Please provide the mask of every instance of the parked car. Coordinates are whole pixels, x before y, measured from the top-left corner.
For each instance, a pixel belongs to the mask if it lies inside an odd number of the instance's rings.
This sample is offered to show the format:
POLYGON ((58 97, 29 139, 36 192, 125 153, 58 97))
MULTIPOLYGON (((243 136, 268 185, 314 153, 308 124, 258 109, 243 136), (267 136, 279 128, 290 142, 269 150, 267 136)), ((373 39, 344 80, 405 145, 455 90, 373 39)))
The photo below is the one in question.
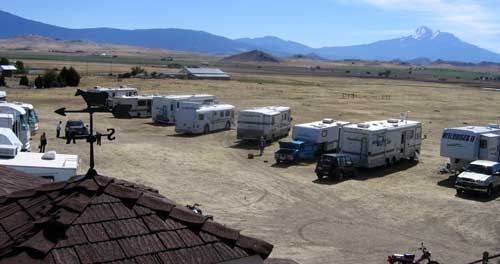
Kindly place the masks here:
POLYGON ((88 129, 85 124, 82 120, 69 120, 66 122, 65 129, 65 137, 67 138, 70 134, 74 134, 76 138, 77 137, 84 137, 88 135, 89 134, 88 129))
POLYGON ((336 177, 338 181, 343 181, 346 175, 352 176, 356 176, 356 170, 350 156, 343 154, 323 154, 317 163, 315 171, 319 180, 323 179, 324 176, 332 177, 336 177))
POLYGON ((458 175, 455 185, 456 190, 458 195, 466 191, 474 191, 481 192, 485 193, 488 197, 492 197, 494 190, 500 186, 500 163, 492 161, 481 160, 477 160, 469 164, 466 168, 466 170, 458 175))
POLYGON ((303 142, 304 141, 291 141, 289 142, 279 142, 280 149, 275 152, 275 159, 277 164, 284 162, 299 162, 302 160, 312 160, 316 157, 317 149, 316 144, 303 142))

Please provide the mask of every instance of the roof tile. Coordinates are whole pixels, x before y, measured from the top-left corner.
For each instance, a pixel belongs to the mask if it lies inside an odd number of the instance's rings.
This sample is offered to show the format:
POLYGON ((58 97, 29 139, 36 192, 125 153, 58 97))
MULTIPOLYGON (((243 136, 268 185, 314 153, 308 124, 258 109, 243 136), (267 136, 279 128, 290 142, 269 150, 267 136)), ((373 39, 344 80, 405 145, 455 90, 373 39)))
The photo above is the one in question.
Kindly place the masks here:
POLYGON ((59 203, 58 205, 64 208, 72 210, 78 212, 82 212, 84 211, 86 206, 90 203, 91 199, 91 198, 81 193, 75 192, 60 202, 59 203))
POLYGON ((206 221, 202 227, 202 230, 212 234, 218 237, 230 240, 235 241, 238 239, 239 235, 239 231, 225 226, 213 221, 206 221))
POLYGON ((124 250, 127 257, 132 257, 154 253, 166 250, 165 249, 161 242, 156 235, 146 235, 142 236, 139 236, 121 239, 118 242, 124 250), (142 245, 139 247, 135 246, 137 245, 142 245))
POLYGON ((77 186, 91 192, 96 192, 100 188, 98 184, 92 179, 87 179, 83 181, 77 186))
POLYGON ((114 239, 123 237, 134 236, 148 233, 149 232, 147 228, 141 219, 129 219, 125 220, 120 220, 104 222, 103 225, 110 238, 114 239))
POLYGON ((16 212, 21 210, 21 208, 17 203, 13 202, 11 203, 10 203, 1 207, 0 208, 0 219, 4 218, 16 212))
POLYGON ((31 220, 31 217, 24 211, 20 210, 2 219, 1 224, 6 231, 9 232, 27 223, 31 220))
POLYGON ((119 199, 109 195, 103 193, 103 194, 98 195, 93 198, 92 203, 93 204, 110 203, 120 202, 120 200, 119 199))
POLYGON ((187 246, 190 247, 196 246, 204 244, 204 243, 200 237, 189 229, 181 229, 176 231, 178 234, 182 239, 187 246))
POLYGON ((133 208, 137 215, 141 216, 153 214, 153 211, 148 208, 141 206, 136 204, 136 205, 133 206, 133 208))
POLYGON ((187 227, 183 224, 176 221, 172 219, 169 218, 165 220, 165 224, 167 225, 168 230, 174 230, 186 228, 187 227))
POLYGON ((264 259, 268 257, 272 251, 273 247, 274 246, 270 244, 262 240, 261 240, 254 238, 249 237, 241 234, 236 244, 238 246, 248 250, 251 250, 260 254, 264 259))
POLYGON ((99 177, 94 177, 95 182, 101 187, 106 187, 114 180, 113 178, 99 175, 99 177))
POLYGON ((89 244, 76 247, 76 251, 79 257, 81 262, 86 263, 106 262, 113 261, 125 258, 125 255, 123 251, 117 241, 108 241, 106 242, 102 242, 93 244, 89 244))
POLYGON ((106 193, 118 198, 125 199, 136 200, 140 197, 142 193, 141 192, 137 190, 112 183, 106 187, 105 192, 106 193))
POLYGON ((67 182, 63 182, 58 182, 50 183, 42 185, 37 188, 37 191, 44 192, 50 192, 59 190, 64 189, 64 188, 67 184, 67 182))
POLYGON ((230 247, 227 245, 223 243, 214 243, 216 244, 212 244, 216 250, 219 255, 226 261, 241 258, 247 257, 248 255, 245 251, 237 247, 230 247))
POLYGON ((205 218, 201 215, 197 214, 193 212, 187 208, 182 206, 177 206, 172 209, 172 210, 169 215, 169 217, 182 221, 186 223, 195 224, 202 224, 205 222, 205 218))
POLYGON ((87 236, 88 240, 93 243, 96 242, 106 241, 110 239, 106 232, 103 225, 101 223, 97 223, 95 224, 89 224, 83 225, 81 226, 83 230, 87 236))
POLYGON ((46 238, 43 231, 40 231, 24 242, 19 246, 17 247, 27 249, 34 252, 45 255, 46 254, 54 247, 55 243, 51 241, 46 238))
POLYGON ((28 223, 25 223, 21 226, 10 232, 9 233, 9 234, 15 242, 27 234, 30 233, 31 230, 33 230, 34 226, 32 223, 26 222, 28 223))
POLYGON ((36 194, 36 190, 32 189, 27 189, 23 190, 17 191, 11 193, 5 196, 11 199, 17 199, 31 197, 35 195, 36 194))
POLYGON ((116 219, 116 217, 114 213, 109 204, 95 204, 97 205, 92 205, 88 206, 86 210, 79 217, 76 222, 78 224, 92 223, 112 220, 116 219))
POLYGON ((77 255, 76 251, 72 248, 60 248, 52 251, 51 253, 55 263, 59 264, 78 263, 79 263, 78 255, 77 255))
POLYGON ((135 258, 136 263, 140 263, 157 264, 165 264, 160 260, 159 256, 155 255, 147 255, 143 256, 140 256, 135 258))
POLYGON ((220 241, 218 238, 210 234, 203 231, 201 231, 200 230, 199 235, 205 243, 210 243, 220 241))
POLYGON ((175 206, 175 203, 168 199, 164 198, 157 197, 149 194, 144 194, 136 203, 156 211, 160 211, 169 213, 175 206))
POLYGON ((179 236, 175 231, 167 231, 169 232, 164 232, 158 233, 158 236, 163 243, 163 244, 168 250, 173 249, 182 248, 186 246, 182 239, 179 236))
POLYGON ((165 231, 168 230, 168 227, 165 222, 161 218, 156 215, 150 215, 148 216, 144 216, 143 219, 150 231, 153 232, 165 231))
POLYGON ((63 225, 69 225, 73 223, 77 218, 79 215, 78 213, 72 212, 67 210, 63 208, 61 208, 53 215, 56 215, 56 222, 63 225))
POLYGON ((127 207, 122 203, 114 203, 110 205, 112 209, 118 219, 132 218, 137 216, 137 214, 132 209, 127 207))
POLYGON ((78 225, 77 225, 69 227, 66 231, 64 239, 58 241, 56 248, 72 246, 81 244, 86 243, 88 242, 87 238, 83 229, 78 225))

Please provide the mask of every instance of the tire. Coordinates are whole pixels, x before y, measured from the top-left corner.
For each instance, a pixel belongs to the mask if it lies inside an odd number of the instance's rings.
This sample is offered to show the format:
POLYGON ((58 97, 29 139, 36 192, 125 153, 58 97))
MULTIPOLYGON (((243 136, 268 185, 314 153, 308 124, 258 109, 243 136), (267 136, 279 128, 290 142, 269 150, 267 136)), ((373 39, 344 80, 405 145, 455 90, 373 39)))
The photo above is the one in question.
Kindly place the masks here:
POLYGON ((490 184, 487 188, 487 192, 486 194, 488 198, 494 197, 493 196, 493 186, 491 185, 490 184))
POLYGON ((343 171, 339 171, 341 172, 337 172, 336 175, 338 182, 342 182, 344 180, 345 176, 343 171))
POLYGON ((391 167, 391 163, 389 158, 386 158, 386 160, 385 164, 386 162, 385 167, 387 168, 391 167))
POLYGON ((320 173, 315 174, 317 175, 318 180, 322 181, 321 180, 323 179, 324 175, 320 173))
POLYGON ((230 130, 231 128, 231 123, 229 122, 227 122, 225 126, 225 130, 230 130))
POLYGON ((461 189, 456 189, 456 195, 459 196, 463 194, 463 190, 461 189))
POLYGON ((281 162, 281 160, 277 159, 276 162, 276 164, 280 164, 281 162))
POLYGON ((276 141, 276 139, 275 134, 272 134, 271 139, 272 141, 276 141))
POLYGON ((209 134, 210 130, 209 125, 205 125, 204 130, 204 134, 209 134))
POLYGON ((396 161, 396 157, 393 156, 392 159, 391 163, 392 165, 396 164, 397 160, 396 161))

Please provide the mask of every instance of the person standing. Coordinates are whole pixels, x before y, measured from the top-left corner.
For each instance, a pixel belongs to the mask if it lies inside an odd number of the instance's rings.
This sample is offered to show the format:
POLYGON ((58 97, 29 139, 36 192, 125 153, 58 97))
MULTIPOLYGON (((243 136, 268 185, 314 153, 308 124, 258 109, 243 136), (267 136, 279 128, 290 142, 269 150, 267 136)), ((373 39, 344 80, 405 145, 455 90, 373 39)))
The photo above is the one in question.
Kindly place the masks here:
POLYGON ((58 138, 60 137, 60 133, 62 128, 62 121, 59 121, 58 125, 57 123, 56 132, 56 137, 58 138))
POLYGON ((44 153, 45 152, 45 148, 47 144, 47 141, 46 134, 47 133, 43 132, 40 138, 40 153, 44 153))
POLYGON ((264 137, 265 136, 261 136, 259 142, 260 157, 261 156, 262 156, 264 152, 266 145, 266 141, 264 137))

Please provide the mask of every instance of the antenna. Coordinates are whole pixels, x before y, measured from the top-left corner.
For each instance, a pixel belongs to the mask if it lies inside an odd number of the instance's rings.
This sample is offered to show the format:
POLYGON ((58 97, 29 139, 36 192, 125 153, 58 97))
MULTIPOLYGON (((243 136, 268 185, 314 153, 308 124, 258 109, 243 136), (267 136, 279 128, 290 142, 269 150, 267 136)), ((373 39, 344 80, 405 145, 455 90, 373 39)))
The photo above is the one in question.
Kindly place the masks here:
POLYGON ((62 116, 66 116, 66 113, 89 113, 89 117, 90 129, 89 133, 86 137, 80 138, 75 138, 78 140, 85 139, 89 143, 90 149, 90 167, 86 175, 87 176, 97 176, 97 171, 95 170, 94 149, 94 143, 97 142, 100 146, 101 139, 104 135, 110 141, 115 140, 114 134, 116 133, 114 128, 107 128, 107 134, 94 133, 93 114, 96 113, 103 113, 110 112, 106 105, 106 102, 109 95, 105 92, 86 92, 82 90, 78 89, 75 96, 82 96, 87 104, 87 108, 80 110, 68 110, 64 107, 56 110, 54 112, 62 116))

